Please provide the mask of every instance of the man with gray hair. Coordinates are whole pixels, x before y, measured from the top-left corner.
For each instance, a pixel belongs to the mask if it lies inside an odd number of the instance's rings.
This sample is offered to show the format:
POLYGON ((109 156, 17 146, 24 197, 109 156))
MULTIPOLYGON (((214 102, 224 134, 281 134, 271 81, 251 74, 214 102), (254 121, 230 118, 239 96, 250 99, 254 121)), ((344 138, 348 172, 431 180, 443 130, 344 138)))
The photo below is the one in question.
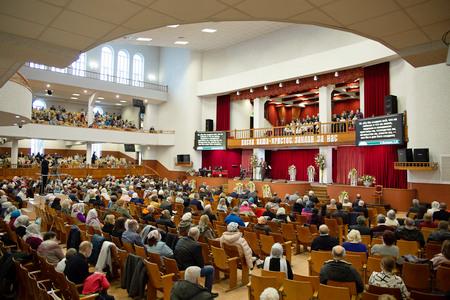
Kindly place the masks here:
POLYGON ((333 247, 332 252, 333 259, 326 261, 322 267, 320 271, 320 283, 327 285, 328 280, 340 282, 355 282, 356 284, 357 293, 362 293, 364 290, 364 285, 360 275, 354 267, 348 262, 344 261, 345 254, 345 250, 342 246, 338 245, 333 247))
MULTIPOLYGON (((209 292, 211 292, 213 283, 214 275, 214 267, 210 265, 205 265, 203 260, 202 249, 201 245, 197 241, 200 235, 198 227, 191 227, 188 232, 188 236, 181 238, 177 243, 175 247, 174 253, 178 266, 179 270, 185 270, 192 266, 198 266, 201 270, 200 276, 205 277, 205 286, 209 292)), ((214 293, 210 293, 216 297, 218 294, 214 293)))
POLYGON ((412 201, 412 205, 409 209, 408 213, 412 213, 416 214, 416 219, 422 219, 427 210, 425 206, 420 204, 419 200, 417 199, 413 199, 412 201))
POLYGON ((424 247, 425 244, 424 237, 421 231, 416 227, 415 228, 415 223, 413 219, 409 218, 405 218, 404 226, 399 227, 396 232, 396 238, 399 239, 410 241, 417 241, 419 242, 421 247, 424 247))
POLYGON ((439 206, 439 211, 437 211, 433 213, 433 221, 437 221, 435 220, 442 221, 448 221, 450 217, 450 213, 447 210, 447 206, 445 202, 441 202, 439 206))
POLYGON ((383 235, 384 231, 387 230, 394 232, 395 232, 395 227, 388 226, 385 224, 386 220, 386 218, 383 214, 379 214, 377 217, 377 226, 371 228, 370 233, 372 237, 377 237, 383 235))
POLYGON ((316 251, 320 250, 327 251, 331 250, 333 247, 339 244, 338 240, 334 237, 329 236, 329 230, 328 226, 323 224, 319 227, 319 231, 320 235, 313 240, 311 246, 311 250, 315 250, 316 251))
POLYGON ((366 224, 366 218, 363 216, 361 215, 357 217, 356 222, 358 224, 350 226, 349 229, 350 230, 354 229, 359 231, 361 235, 370 235, 370 229, 366 224))
POLYGON ((262 292, 259 299, 262 300, 280 300, 278 291, 275 288, 269 287, 262 292))
POLYGON ((196 266, 191 266, 186 269, 184 275, 184 280, 180 280, 175 283, 171 291, 171 300, 184 300, 199 299, 204 300, 213 299, 218 296, 212 293, 206 288, 201 286, 198 282, 199 277, 201 277, 201 268, 196 266))

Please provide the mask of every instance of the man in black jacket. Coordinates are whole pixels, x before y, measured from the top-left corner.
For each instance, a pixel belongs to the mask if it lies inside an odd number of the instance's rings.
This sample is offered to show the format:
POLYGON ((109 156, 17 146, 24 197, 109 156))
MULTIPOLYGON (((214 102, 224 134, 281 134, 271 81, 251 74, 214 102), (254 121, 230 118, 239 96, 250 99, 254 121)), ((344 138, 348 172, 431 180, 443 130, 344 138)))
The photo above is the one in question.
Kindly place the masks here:
POLYGON ((186 269, 184 275, 184 280, 180 280, 175 283, 171 291, 171 300, 189 300, 193 299, 202 300, 209 300, 214 299, 218 295, 213 294, 199 284, 198 283, 198 279, 201 275, 201 268, 195 266, 191 266, 186 269))
POLYGON ((332 218, 341 218, 343 222, 343 224, 348 224, 348 218, 349 220, 348 213, 343 210, 342 202, 341 204, 340 202, 336 204, 336 208, 337 210, 333 213, 331 215, 332 218))
POLYGON ((361 200, 357 203, 359 204, 355 207, 353 209, 354 212, 361 212, 363 213, 365 218, 368 218, 368 209, 367 209, 363 200, 361 200))
MULTIPOLYGON (((176 259, 178 266, 180 270, 185 270, 189 267, 196 266, 201 268, 201 276, 205 278, 205 286, 211 293, 214 276, 214 267, 210 265, 205 265, 203 258, 201 245, 197 241, 199 237, 199 231, 197 227, 193 227, 189 229, 188 236, 180 239, 175 246, 174 255, 176 259)), ((216 296, 213 292, 212 294, 216 296)))
POLYGON ((69 258, 66 262, 66 266, 64 272, 69 280, 76 284, 82 284, 86 278, 90 275, 89 271, 89 267, 88 263, 87 258, 91 255, 93 246, 92 246, 91 242, 83 241, 80 245, 78 253, 69 258))
POLYGON ((440 210, 433 213, 433 221, 439 220, 440 221, 449 221, 450 215, 449 211, 448 213, 447 211, 447 207, 446 203, 442 202, 440 204, 440 210))
POLYGON ((44 194, 48 179, 49 169, 49 162, 46 157, 44 157, 41 163, 41 176, 42 180, 41 181, 41 185, 40 194, 42 195, 44 194))
POLYGON ((321 269, 320 274, 320 283, 326 285, 328 280, 340 282, 355 282, 356 284, 357 293, 362 293, 364 290, 364 286, 360 275, 354 267, 348 262, 344 261, 345 254, 345 250, 342 246, 336 245, 338 246, 333 247, 332 252, 333 259, 325 262, 321 269))
POLYGON ((320 250, 327 251, 331 250, 333 247, 339 244, 338 240, 336 238, 329 236, 329 229, 327 225, 322 225, 319 227, 319 231, 320 235, 313 240, 311 246, 311 250, 315 250, 316 251, 320 250))

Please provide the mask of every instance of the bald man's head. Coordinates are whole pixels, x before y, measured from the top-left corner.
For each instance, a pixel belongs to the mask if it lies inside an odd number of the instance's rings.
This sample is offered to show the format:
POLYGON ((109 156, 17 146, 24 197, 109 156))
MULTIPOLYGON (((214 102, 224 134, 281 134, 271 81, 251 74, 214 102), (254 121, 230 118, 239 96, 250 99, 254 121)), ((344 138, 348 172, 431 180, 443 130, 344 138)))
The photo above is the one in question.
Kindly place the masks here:
POLYGON ((332 248, 332 254, 334 259, 336 260, 340 260, 344 258, 345 254, 345 250, 342 246, 338 245, 332 248))

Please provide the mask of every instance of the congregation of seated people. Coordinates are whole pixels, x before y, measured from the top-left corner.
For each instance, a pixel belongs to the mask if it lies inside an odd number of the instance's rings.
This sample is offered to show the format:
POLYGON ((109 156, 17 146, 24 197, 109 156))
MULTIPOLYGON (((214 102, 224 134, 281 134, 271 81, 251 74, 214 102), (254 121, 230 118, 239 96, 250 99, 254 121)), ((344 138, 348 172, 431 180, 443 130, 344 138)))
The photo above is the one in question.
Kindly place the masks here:
MULTIPOLYGON (((128 175, 123 178, 109 176, 100 179, 67 177, 62 180, 50 180, 44 195, 40 195, 44 205, 35 207, 37 218, 32 220, 20 206, 38 193, 40 182, 18 177, 2 181, 0 193, 2 223, 10 229, 2 238, 2 248, 19 240, 20 251, 34 252, 65 275, 68 281, 83 286, 82 294, 98 293, 104 299, 112 299, 108 291, 111 280, 117 280, 112 263, 119 259, 122 286, 131 297, 142 296, 156 288, 175 299, 213 299, 219 295, 213 291, 218 272, 216 252, 205 256, 204 246, 208 250, 234 248, 240 261, 237 267, 251 271, 259 268, 264 271, 282 273, 286 279, 297 280, 291 265, 292 245, 296 254, 311 252, 309 275, 318 277, 322 285, 351 283, 358 295, 389 287, 397 290, 403 299, 407 299, 415 289, 404 272, 417 265, 429 264, 430 278, 450 267, 450 234, 448 226, 448 213, 445 203, 433 203, 429 212, 414 200, 407 216, 401 218, 396 210, 367 205, 359 194, 353 199, 320 201, 312 190, 303 195, 298 192, 280 198, 275 192, 272 197, 262 198, 251 187, 237 188, 227 195, 222 187, 210 187, 203 183, 197 187, 191 182, 128 175), (171 259, 175 264, 175 282, 167 283, 168 291, 162 286, 154 287, 144 274, 151 271, 151 264, 168 276, 171 259), (359 269, 350 258, 356 254, 367 259, 375 259, 376 268, 369 272, 359 269), (416 245, 417 252, 405 252, 399 241, 410 241, 416 245), (322 260, 314 273, 315 253, 325 253, 326 259, 322 260), (271 237, 272 242, 264 249, 262 237, 271 237), (121 255, 111 255, 108 247, 116 247, 121 255), (428 252, 429 244, 434 244, 434 252, 428 252), (288 230, 295 233, 288 237, 288 230), (425 213, 419 218, 420 210, 425 213), (254 232, 256 240, 251 237, 254 232)), ((426 292, 449 293, 440 286, 430 284, 426 292)))

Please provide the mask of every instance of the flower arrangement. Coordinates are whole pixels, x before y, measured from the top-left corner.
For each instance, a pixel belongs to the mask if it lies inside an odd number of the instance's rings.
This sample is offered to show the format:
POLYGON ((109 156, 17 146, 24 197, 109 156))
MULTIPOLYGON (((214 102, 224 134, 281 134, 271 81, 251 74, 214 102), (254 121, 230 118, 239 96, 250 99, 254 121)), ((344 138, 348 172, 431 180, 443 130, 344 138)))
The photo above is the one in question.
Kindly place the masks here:
POLYGON ((356 186, 357 184, 357 177, 358 173, 356 169, 357 168, 353 168, 349 171, 348 175, 348 179, 350 179, 350 183, 352 186, 356 186))
POLYGON ((247 184, 247 189, 251 192, 255 192, 256 188, 255 183, 254 185, 253 181, 249 181, 247 184))
POLYGON ((263 198, 268 198, 272 197, 271 189, 269 185, 267 184, 266 183, 263 187, 263 198))
POLYGON ((316 173, 315 168, 313 165, 311 165, 307 167, 307 171, 308 181, 310 182, 314 182, 314 177, 316 173))
POLYGON ((236 183, 235 189, 236 189, 237 194, 242 194, 243 192, 244 187, 243 183, 239 182, 240 183, 236 183))
POLYGON ((319 154, 316 155, 315 159, 315 163, 318 168, 323 171, 325 168, 326 160, 324 155, 319 153, 319 154))
POLYGON ((294 165, 292 165, 288 167, 288 169, 289 171, 294 170, 296 170, 296 166, 294 165))
POLYGON ((343 203, 344 199, 344 198, 348 198, 349 196, 347 191, 342 191, 339 195, 338 197, 339 201, 339 202, 343 203))
POLYGON ((195 169, 191 168, 187 170, 186 173, 191 176, 194 176, 196 173, 195 169))
POLYGON ((258 166, 258 160, 257 156, 253 154, 253 155, 250 156, 250 161, 249 161, 252 168, 254 168, 258 166))
POLYGON ((376 182, 376 181, 375 177, 374 177, 370 175, 364 175, 360 177, 360 181, 362 181, 365 186, 370 186, 376 182))

